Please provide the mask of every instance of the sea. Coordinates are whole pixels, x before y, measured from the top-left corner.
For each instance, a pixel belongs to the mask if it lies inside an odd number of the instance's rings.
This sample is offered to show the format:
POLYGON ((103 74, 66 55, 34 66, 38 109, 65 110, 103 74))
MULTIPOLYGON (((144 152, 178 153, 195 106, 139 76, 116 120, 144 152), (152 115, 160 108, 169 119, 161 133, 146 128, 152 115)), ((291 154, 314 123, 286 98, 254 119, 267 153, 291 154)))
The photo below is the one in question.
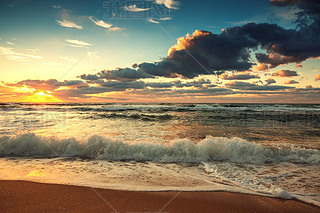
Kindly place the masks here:
POLYGON ((223 191, 244 193, 298 200, 320 206, 320 105, 312 104, 177 104, 159 103, 155 104, 127 103, 0 103, 0 180, 24 180, 37 182, 75 185, 109 189, 143 191, 223 191))

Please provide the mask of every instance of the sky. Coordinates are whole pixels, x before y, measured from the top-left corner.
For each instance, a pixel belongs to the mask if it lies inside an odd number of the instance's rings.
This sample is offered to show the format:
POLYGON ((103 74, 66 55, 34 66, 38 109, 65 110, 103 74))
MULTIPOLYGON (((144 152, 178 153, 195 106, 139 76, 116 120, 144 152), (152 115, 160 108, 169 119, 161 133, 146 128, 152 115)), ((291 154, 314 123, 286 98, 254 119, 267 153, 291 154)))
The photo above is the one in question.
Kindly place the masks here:
POLYGON ((23 0, 1 0, 0 8, 0 102, 167 102, 202 103, 320 103, 320 3, 316 0, 223 0, 199 1, 179 0, 111 0, 107 1, 23 0))

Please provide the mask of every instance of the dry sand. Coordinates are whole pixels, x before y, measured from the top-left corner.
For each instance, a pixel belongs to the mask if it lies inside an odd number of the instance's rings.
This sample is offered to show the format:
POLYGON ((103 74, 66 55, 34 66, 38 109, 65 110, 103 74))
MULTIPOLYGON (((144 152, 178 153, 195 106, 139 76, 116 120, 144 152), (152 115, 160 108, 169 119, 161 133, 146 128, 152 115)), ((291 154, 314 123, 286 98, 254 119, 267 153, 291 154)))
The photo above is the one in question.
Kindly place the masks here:
POLYGON ((104 189, 95 189, 88 187, 38 183, 23 181, 0 181, 0 212, 132 212, 198 212, 269 212, 304 212, 309 213, 316 212, 320 212, 320 208, 318 207, 294 200, 288 200, 252 195, 238 193, 220 192, 145 192, 123 191, 104 189))

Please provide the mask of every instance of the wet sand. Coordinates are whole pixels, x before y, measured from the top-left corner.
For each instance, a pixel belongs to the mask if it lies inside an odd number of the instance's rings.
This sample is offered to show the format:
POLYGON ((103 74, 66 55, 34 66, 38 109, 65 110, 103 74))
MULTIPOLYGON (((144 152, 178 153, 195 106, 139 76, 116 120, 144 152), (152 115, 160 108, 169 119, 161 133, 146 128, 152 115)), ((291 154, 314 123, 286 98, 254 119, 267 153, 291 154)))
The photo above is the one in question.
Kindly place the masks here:
POLYGON ((220 192, 146 192, 124 191, 104 189, 98 189, 87 187, 38 183, 23 181, 0 181, 0 212, 132 212, 211 212, 304 212, 309 213, 316 212, 320 212, 320 208, 295 200, 288 200, 252 195, 238 193, 220 192))

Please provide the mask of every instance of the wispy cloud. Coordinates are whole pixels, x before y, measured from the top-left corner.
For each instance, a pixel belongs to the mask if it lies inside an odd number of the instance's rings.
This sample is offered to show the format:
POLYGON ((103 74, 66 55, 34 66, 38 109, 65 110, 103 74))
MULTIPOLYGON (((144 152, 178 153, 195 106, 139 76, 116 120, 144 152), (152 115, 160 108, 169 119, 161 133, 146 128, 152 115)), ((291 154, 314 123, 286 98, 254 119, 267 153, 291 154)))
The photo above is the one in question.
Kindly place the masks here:
POLYGON ((155 19, 150 18, 148 19, 147 20, 147 21, 152 23, 159 24, 161 22, 157 21, 153 20, 155 19))
POLYGON ((42 59, 42 57, 40 56, 28 54, 23 53, 15 51, 13 48, 9 47, 1 47, 0 45, 0 54, 5 55, 9 60, 13 60, 26 62, 30 60, 31 59, 42 59))
POLYGON ((229 21, 225 22, 228 24, 235 25, 237 26, 238 25, 242 25, 254 22, 255 23, 259 22, 263 22, 265 21, 265 17, 254 17, 256 18, 242 20, 238 21, 229 21))
POLYGON ((93 45, 89 43, 83 41, 77 40, 66 39, 66 41, 70 44, 66 44, 69 46, 76 47, 83 47, 89 46, 93 45))
POLYGON ((65 19, 61 21, 58 21, 57 19, 57 23, 61 26, 69 28, 83 29, 83 27, 71 21, 65 20, 65 19))
POLYGON ((179 2, 174 0, 156 0, 155 3, 161 5, 163 4, 164 5, 169 9, 179 9, 178 6, 179 6, 179 2))
POLYGON ((102 20, 96 20, 91 16, 90 15, 89 19, 98 26, 105 28, 111 28, 112 26, 112 24, 106 23, 102 20))
POLYGON ((59 5, 53 5, 53 8, 57 9, 61 9, 61 6, 59 5))
POLYGON ((159 21, 165 21, 172 20, 172 18, 170 17, 163 17, 161 18, 156 18, 152 19, 152 18, 147 19, 148 22, 157 24, 162 23, 159 21))
POLYGON ((165 18, 160 18, 161 22, 162 21, 172 20, 172 17, 163 17, 165 18))
POLYGON ((123 8, 128 11, 133 12, 141 12, 146 11, 152 9, 150 8, 139 8, 135 5, 131 5, 129 6, 124 6, 123 8))
POLYGON ((14 43, 7 41, 9 42, 5 42, 10 45, 14 45, 14 43))

